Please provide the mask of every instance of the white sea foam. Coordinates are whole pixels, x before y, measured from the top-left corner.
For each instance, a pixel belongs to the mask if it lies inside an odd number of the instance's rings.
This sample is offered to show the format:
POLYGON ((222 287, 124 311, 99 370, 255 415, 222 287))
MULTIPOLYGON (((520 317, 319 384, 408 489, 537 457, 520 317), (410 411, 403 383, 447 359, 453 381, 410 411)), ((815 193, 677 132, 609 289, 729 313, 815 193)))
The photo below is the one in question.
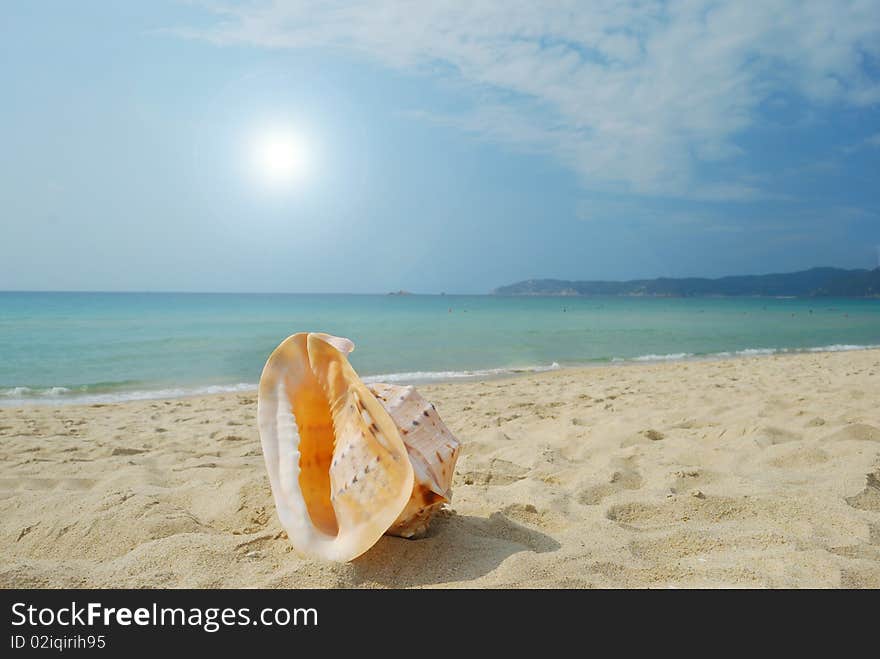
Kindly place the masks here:
POLYGON ((40 393, 41 395, 49 397, 53 397, 62 395, 69 392, 71 389, 64 387, 51 387, 40 393))
POLYGON ((808 349, 809 352, 832 352, 847 351, 871 349, 875 349, 880 348, 880 345, 862 345, 840 344, 834 344, 826 346, 808 349))
MULTIPOLYGON (((130 401, 168 399, 225 393, 250 392, 256 391, 258 385, 253 383, 239 383, 232 385, 210 385, 186 388, 166 388, 151 390, 135 390, 95 393, 80 393, 64 387, 51 387, 43 389, 35 389, 27 387, 14 387, 0 391, 0 407, 47 404, 107 404, 130 401)), ((510 374, 544 372, 559 369, 561 364, 554 362, 550 365, 518 368, 514 367, 463 371, 425 371, 392 373, 362 377, 365 382, 381 382, 413 384, 493 377, 510 374)))
POLYGON ((661 354, 649 354, 636 357, 631 361, 676 361, 685 359, 694 356, 693 353, 683 353, 661 354))
POLYGON ((0 396, 15 398, 22 398, 30 396, 51 397, 61 396, 70 391, 70 389, 66 387, 55 386, 42 389, 36 389, 25 386, 19 386, 6 389, 0 391, 0 396))
POLYGON ((735 355, 746 356, 767 355, 787 353, 811 353, 834 352, 866 350, 880 348, 880 345, 834 344, 830 345, 804 348, 749 348, 732 353, 726 352, 720 353, 716 353, 717 356, 728 356, 735 355))
POLYGON ((482 378, 521 373, 531 373, 551 371, 561 368, 559 363, 554 362, 549 365, 517 368, 513 367, 475 370, 453 371, 424 371, 393 373, 368 376, 362 378, 366 383, 377 382, 402 383, 412 384, 482 378))
POLYGON ((629 358, 613 357, 611 362, 619 362, 680 361, 690 359, 702 359, 723 358, 739 356, 749 357, 754 356, 765 356, 777 354, 814 353, 850 351, 876 349, 880 348, 880 345, 831 344, 833 345, 804 348, 749 348, 733 351, 724 351, 699 355, 692 353, 650 354, 629 358))
POLYGON ((27 387, 16 387, 0 391, 0 407, 46 404, 50 405, 65 404, 80 404, 113 403, 129 401, 180 398, 184 397, 224 393, 255 391, 258 385, 250 383, 240 383, 232 385, 211 385, 188 388, 169 388, 150 390, 138 390, 95 393, 75 393, 65 396, 72 390, 65 387, 51 387, 43 389, 35 389, 27 387))
MULTIPOLYGON (((258 387, 256 383, 239 383, 228 385, 213 385, 145 390, 123 390, 111 392, 90 393, 61 386, 39 388, 16 386, 0 390, 0 407, 9 407, 25 405, 91 404, 101 403, 108 404, 128 401, 168 399, 224 393, 255 392, 258 387)), ((554 362, 549 365, 522 367, 512 367, 455 371, 423 371, 388 373, 363 377, 364 382, 382 382, 412 384, 455 381, 503 376, 524 373, 537 373, 561 369, 560 363, 554 362)), ((833 344, 824 346, 801 348, 750 348, 699 355, 685 352, 664 354, 647 354, 629 358, 613 357, 611 362, 660 362, 720 358, 739 356, 763 356, 785 353, 814 353, 880 349, 880 345, 833 344)))
POLYGON ((4 397, 16 398, 20 398, 24 397, 33 391, 31 388, 22 386, 17 387, 13 387, 8 389, 0 390, 0 394, 4 397))

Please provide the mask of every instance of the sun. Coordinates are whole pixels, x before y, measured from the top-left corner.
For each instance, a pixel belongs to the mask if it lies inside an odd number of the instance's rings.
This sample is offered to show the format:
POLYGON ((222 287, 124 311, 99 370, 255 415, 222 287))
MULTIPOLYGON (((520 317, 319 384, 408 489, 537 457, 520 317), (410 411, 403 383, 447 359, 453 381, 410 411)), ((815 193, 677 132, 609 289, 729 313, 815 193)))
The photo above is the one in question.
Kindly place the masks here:
POLYGON ((283 128, 274 128, 253 134, 249 142, 249 159, 252 172, 259 181, 265 185, 273 188, 286 187, 303 181, 308 175, 310 162, 308 146, 303 136, 291 129, 283 128))

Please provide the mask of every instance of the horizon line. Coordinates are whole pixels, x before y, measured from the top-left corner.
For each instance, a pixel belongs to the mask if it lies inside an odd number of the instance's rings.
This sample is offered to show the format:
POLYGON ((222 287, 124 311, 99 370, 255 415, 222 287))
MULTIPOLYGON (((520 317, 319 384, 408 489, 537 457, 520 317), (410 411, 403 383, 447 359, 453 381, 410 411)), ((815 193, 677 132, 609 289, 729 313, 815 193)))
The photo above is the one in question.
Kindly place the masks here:
POLYGON ((191 295, 342 295, 365 296, 384 296, 395 297, 420 296, 491 296, 491 293, 421 293, 406 291, 402 293, 398 292, 316 292, 281 291, 212 291, 190 290, 142 290, 138 289, 124 290, 79 289, 75 290, 50 289, 0 289, 0 294, 20 293, 75 294, 174 294, 191 295))
POLYGON ((393 297, 402 296, 495 296, 494 291, 499 288, 529 281, 552 281, 622 283, 663 279, 698 279, 717 280, 732 277, 768 276, 800 273, 818 269, 832 269, 850 272, 857 271, 869 272, 880 269, 880 265, 870 268, 850 268, 826 265, 820 265, 798 270, 783 272, 770 272, 758 274, 745 274, 723 275, 718 277, 696 276, 661 276, 624 279, 560 279, 553 277, 532 277, 497 286, 485 293, 464 293, 454 292, 426 293, 403 290, 380 292, 366 292, 360 293, 350 292, 254 291, 211 291, 189 290, 116 290, 82 289, 71 290, 55 289, 0 289, 0 294, 17 293, 80 294, 172 294, 195 295, 322 295, 389 296, 393 297))

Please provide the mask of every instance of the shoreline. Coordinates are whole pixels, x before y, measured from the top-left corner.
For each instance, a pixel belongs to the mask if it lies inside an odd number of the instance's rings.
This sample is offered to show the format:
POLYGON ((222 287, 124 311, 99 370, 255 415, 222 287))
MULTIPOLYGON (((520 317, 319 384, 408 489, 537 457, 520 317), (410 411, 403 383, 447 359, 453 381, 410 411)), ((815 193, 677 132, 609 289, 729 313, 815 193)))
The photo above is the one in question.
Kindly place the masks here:
MULTIPOLYGON (((548 366, 487 368, 474 371, 446 372, 423 372, 430 375, 453 374, 446 377, 417 377, 420 373, 396 373, 360 376, 366 382, 384 382, 422 387, 438 385, 500 380, 564 371, 638 365, 712 362, 779 356, 789 356, 846 352, 863 352, 880 351, 880 345, 864 345, 832 344, 823 346, 802 348, 754 348, 705 354, 681 353, 663 355, 648 354, 630 358, 611 358, 582 363, 561 365, 556 362, 548 366), (411 379, 402 376, 416 376, 411 379)), ((105 392, 77 395, 46 395, 35 398, 17 399, 0 397, 0 410, 35 408, 122 404, 149 401, 180 400, 205 397, 238 394, 255 394, 259 383, 238 383, 226 385, 202 385, 189 388, 135 390, 128 392, 105 392)))
POLYGON ((462 443, 450 505, 436 517, 427 536, 416 541, 385 536, 363 556, 345 565, 298 558, 277 520, 256 425, 256 395, 243 393, 125 403, 0 409, 0 587, 384 588, 420 587, 569 588, 602 587, 880 587, 880 412, 876 405, 880 367, 880 349, 681 362, 612 364, 419 387, 462 443))

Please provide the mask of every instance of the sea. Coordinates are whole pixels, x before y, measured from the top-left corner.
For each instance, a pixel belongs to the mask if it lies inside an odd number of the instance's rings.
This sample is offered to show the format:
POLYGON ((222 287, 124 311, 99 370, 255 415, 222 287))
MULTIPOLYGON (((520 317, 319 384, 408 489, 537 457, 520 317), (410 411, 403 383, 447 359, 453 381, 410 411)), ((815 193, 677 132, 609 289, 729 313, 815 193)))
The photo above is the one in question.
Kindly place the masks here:
POLYGON ((595 364, 699 359, 795 352, 857 350, 880 346, 880 300, 815 298, 744 298, 518 297, 438 295, 388 295, 0 292, 0 406, 31 404, 96 403, 254 390, 267 356, 288 335, 302 331, 321 331, 351 338, 357 346, 350 362, 365 379, 404 383, 450 381, 595 364))

